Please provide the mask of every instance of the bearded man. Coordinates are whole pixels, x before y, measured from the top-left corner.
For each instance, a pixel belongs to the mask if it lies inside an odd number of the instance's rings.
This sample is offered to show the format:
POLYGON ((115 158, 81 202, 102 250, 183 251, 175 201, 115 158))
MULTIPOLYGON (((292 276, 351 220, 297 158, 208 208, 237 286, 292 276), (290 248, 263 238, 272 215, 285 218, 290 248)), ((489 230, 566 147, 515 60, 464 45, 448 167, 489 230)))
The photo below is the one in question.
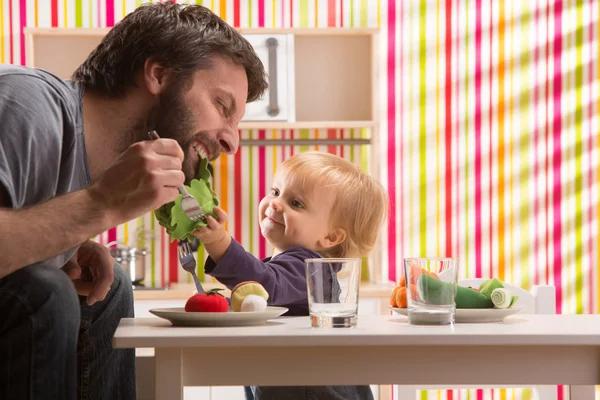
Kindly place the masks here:
POLYGON ((136 399, 134 349, 112 349, 111 340, 120 319, 133 316, 133 295, 129 276, 111 258, 107 248, 89 240, 107 229, 146 214, 178 197, 178 186, 193 178, 201 155, 215 160, 221 153, 232 154, 239 150, 237 127, 244 114, 246 103, 258 99, 267 88, 264 67, 249 43, 237 32, 207 8, 167 2, 141 6, 116 25, 67 82, 43 70, 7 65, 0 66, 0 345, 0 399, 136 399), (162 139, 149 141, 148 131, 156 130, 162 139))

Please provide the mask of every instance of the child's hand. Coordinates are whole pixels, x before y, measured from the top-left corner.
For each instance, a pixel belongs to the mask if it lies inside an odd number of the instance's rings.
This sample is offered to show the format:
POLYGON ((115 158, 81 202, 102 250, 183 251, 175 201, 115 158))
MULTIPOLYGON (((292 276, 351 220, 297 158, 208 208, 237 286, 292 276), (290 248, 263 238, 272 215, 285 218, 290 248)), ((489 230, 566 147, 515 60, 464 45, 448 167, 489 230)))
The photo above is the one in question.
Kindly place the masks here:
POLYGON ((204 227, 198 227, 193 233, 204 245, 208 245, 222 241, 229 236, 225 228, 225 223, 229 216, 219 207, 215 207, 213 210, 217 217, 217 220, 210 215, 206 215, 206 219, 208 226, 204 227))

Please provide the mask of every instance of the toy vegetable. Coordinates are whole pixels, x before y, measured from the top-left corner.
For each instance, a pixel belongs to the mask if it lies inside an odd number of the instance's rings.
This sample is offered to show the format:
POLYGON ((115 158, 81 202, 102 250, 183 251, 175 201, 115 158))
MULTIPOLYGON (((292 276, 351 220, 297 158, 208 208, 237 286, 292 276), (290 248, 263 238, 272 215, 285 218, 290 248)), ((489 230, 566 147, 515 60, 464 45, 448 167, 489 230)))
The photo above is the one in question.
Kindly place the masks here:
POLYGON ((189 298, 185 306, 185 312, 227 312, 229 307, 227 300, 224 296, 217 292, 224 289, 216 288, 204 293, 198 293, 189 298))
POLYGON ((241 312, 264 312, 267 307, 267 300, 261 296, 250 294, 245 297, 241 304, 241 312))
POLYGON ((241 283, 237 285, 232 289, 231 296, 231 304, 233 311, 238 312, 242 311, 242 304, 247 295, 255 295, 261 297, 266 301, 269 297, 268 293, 265 289, 260 283, 253 281, 247 281, 241 283))

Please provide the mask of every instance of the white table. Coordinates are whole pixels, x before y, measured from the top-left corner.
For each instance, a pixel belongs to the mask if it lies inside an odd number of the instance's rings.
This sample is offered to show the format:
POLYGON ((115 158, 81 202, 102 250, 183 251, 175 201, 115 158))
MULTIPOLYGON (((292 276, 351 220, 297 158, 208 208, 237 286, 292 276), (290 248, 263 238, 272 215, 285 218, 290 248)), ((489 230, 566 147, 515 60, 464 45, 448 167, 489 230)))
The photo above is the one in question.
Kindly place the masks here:
MULTIPOLYGON (((249 327, 207 328, 172 327, 168 321, 156 318, 123 319, 115 334, 113 344, 116 348, 155 347, 156 400, 181 400, 184 386, 253 385, 330 385, 363 384, 448 385, 470 384, 493 385, 593 385, 600 384, 600 315, 517 315, 509 317, 502 323, 472 324, 457 324, 453 326, 410 326, 404 316, 379 316, 365 315, 359 317, 358 327, 351 329, 311 329, 308 317, 280 318, 262 326, 249 327)), ((593 394, 593 387, 573 387, 570 398, 589 399, 593 394)))

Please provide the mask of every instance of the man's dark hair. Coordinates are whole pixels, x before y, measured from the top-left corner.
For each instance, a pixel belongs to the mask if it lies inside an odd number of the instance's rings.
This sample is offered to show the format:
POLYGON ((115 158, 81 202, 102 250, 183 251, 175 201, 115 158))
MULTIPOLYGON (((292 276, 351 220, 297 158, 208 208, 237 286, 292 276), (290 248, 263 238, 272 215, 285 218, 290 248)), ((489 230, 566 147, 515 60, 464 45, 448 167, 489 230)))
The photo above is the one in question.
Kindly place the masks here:
POLYGON ((214 56, 229 57, 234 63, 244 67, 248 81, 248 92, 247 101, 251 102, 258 99, 268 87, 264 66, 247 40, 236 30, 207 8, 199 5, 183 5, 168 1, 163 3, 146 4, 139 7, 112 28, 73 75, 72 79, 82 83, 91 91, 113 97, 122 96, 128 87, 134 86, 135 74, 143 67, 146 60, 151 59, 172 70, 175 77, 185 79, 190 77, 197 70, 211 68, 214 56))

